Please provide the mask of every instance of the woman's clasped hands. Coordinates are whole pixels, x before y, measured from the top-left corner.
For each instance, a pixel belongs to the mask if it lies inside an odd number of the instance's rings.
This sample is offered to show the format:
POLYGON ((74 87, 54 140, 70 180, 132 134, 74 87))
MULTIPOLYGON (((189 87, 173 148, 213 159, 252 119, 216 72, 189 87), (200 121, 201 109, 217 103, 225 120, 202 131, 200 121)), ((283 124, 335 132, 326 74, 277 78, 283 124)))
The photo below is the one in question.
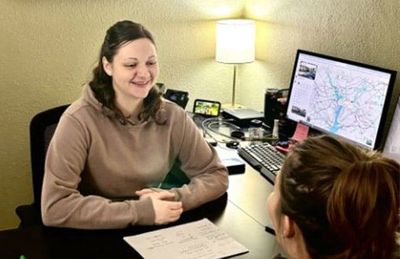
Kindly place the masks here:
POLYGON ((139 197, 139 199, 143 199, 149 197, 152 199, 153 208, 155 213, 155 224, 167 224, 178 220, 183 212, 183 207, 181 201, 175 201, 175 196, 176 194, 167 190, 148 188, 146 188, 135 192, 139 197))

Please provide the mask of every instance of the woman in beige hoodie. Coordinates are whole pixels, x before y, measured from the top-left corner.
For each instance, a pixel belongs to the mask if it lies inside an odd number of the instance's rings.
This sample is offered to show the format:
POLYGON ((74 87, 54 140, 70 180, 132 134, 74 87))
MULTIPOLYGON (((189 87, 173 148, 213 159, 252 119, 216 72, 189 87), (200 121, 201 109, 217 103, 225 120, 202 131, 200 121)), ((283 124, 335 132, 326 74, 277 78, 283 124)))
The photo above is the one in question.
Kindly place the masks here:
POLYGON ((206 142, 191 119, 184 110, 174 103, 162 99, 161 94, 155 85, 159 71, 156 48, 152 34, 141 25, 130 21, 120 21, 109 28, 101 48, 98 66, 93 70, 93 79, 85 87, 82 97, 71 105, 62 116, 48 149, 45 168, 41 208, 44 225, 91 229, 122 228, 132 225, 164 224, 178 220, 182 212, 199 206, 224 194, 228 185, 227 169, 222 165, 216 153, 206 142), (167 190, 145 188, 162 182, 176 161, 180 162, 181 168, 190 180, 188 184, 167 190))

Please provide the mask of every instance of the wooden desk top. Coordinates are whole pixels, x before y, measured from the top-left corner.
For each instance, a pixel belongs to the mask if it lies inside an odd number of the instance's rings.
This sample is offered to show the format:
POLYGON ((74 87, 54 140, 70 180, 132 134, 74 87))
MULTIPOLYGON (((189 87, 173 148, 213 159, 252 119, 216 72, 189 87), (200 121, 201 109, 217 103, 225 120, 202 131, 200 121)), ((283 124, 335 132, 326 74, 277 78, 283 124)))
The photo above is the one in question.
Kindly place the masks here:
MULTIPOLYGON (((264 227, 271 224, 267 213, 266 200, 273 187, 269 182, 247 164, 245 174, 231 175, 228 193, 215 201, 211 202, 191 211, 184 213, 179 221, 169 226, 197 220, 206 217, 250 250, 248 253, 234 258, 272 258, 280 252, 274 236, 265 231, 264 227)), ((52 228, 41 226, 34 226, 19 229, 0 231, 0 258, 19 258, 23 254, 27 259, 54 258, 60 259, 67 258, 140 258, 142 257, 121 238, 161 228, 168 226, 135 226, 121 230, 82 230, 59 228, 52 228)))
MULTIPOLYGON (((142 258, 139 254, 122 239, 125 236, 133 235, 165 227, 168 226, 134 226, 126 229, 118 230, 82 230, 59 228, 52 228, 41 226, 34 226, 19 229, 0 231, 0 258, 20 258, 20 255, 24 255, 27 259, 54 258, 60 259, 65 258, 142 258)), ((279 252, 279 248, 273 236, 266 232, 261 224, 250 217, 241 209, 227 199, 227 195, 226 195, 197 209, 184 213, 179 221, 171 225, 174 225, 196 220, 206 217, 224 230, 230 235, 249 249, 249 253, 238 256, 236 258, 272 258, 279 252)))
POLYGON ((229 178, 228 199, 234 204, 259 223, 264 226, 273 226, 267 212, 267 199, 269 194, 274 189, 273 185, 268 182, 261 174, 250 166, 251 165, 246 164, 246 170, 244 174, 232 175, 229 178))

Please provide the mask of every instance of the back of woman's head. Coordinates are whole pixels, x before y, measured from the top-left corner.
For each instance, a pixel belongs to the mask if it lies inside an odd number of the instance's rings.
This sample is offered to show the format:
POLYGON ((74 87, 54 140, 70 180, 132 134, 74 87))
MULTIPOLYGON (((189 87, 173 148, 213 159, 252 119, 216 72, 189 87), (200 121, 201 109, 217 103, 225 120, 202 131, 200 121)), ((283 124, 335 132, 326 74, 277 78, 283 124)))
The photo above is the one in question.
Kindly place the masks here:
POLYGON ((341 258, 388 258, 392 254, 395 243, 395 232, 399 222, 399 193, 400 165, 393 160, 384 157, 378 153, 364 151, 345 142, 329 136, 310 137, 302 143, 297 144, 288 156, 282 169, 280 190, 281 196, 281 207, 282 213, 287 215, 296 222, 304 237, 306 247, 312 258, 322 258, 337 255, 341 258))

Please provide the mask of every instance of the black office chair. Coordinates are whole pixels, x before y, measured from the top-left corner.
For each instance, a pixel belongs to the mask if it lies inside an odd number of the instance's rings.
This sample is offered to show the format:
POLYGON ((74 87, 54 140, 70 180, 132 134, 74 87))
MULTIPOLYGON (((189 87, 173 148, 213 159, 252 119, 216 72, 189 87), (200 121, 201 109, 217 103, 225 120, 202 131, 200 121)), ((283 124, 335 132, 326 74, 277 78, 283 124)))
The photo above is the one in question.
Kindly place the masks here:
POLYGON ((16 208, 16 213, 20 219, 20 227, 23 227, 42 224, 40 207, 42 183, 43 183, 44 169, 45 159, 48 146, 61 116, 65 110, 70 105, 62 105, 36 114, 32 119, 30 123, 30 142, 31 164, 33 188, 34 199, 32 204, 28 205, 21 205, 16 208))

